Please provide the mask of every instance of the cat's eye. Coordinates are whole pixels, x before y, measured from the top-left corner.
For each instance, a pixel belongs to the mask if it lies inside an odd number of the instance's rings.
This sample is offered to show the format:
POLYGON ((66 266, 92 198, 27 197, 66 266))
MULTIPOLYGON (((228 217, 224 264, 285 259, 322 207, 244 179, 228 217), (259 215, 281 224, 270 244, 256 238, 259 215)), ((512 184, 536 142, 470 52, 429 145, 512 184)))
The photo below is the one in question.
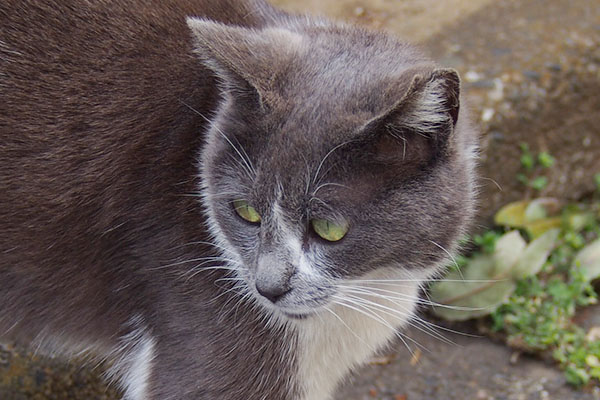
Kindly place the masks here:
POLYGON ((251 223, 258 224, 261 220, 260 214, 256 210, 255 208, 251 206, 244 200, 234 200, 233 203, 234 208, 238 215, 243 219, 251 223))
POLYGON ((328 241, 335 242, 341 240, 346 234, 348 232, 349 226, 347 223, 337 223, 324 219, 313 219, 310 221, 313 229, 316 234, 322 238, 328 241))

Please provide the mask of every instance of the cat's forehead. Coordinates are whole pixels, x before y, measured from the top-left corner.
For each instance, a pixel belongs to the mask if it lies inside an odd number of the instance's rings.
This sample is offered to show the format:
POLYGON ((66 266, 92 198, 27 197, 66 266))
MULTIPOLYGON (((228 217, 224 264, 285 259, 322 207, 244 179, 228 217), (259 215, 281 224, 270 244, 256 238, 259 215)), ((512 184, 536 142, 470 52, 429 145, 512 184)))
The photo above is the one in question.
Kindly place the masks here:
MULTIPOLYGON (((403 97, 416 74, 425 74, 432 69, 426 59, 409 47, 375 33, 342 27, 334 29, 317 29, 303 33, 301 42, 293 45, 302 47, 274 77, 268 88, 277 92, 275 96, 267 96, 270 102, 261 113, 251 112, 261 117, 251 119, 252 123, 240 129, 239 137, 257 168, 257 176, 252 184, 256 196, 271 204, 283 193, 282 207, 286 209, 301 208, 321 184, 342 183, 351 187, 362 186, 361 193, 366 194, 373 189, 353 168, 353 161, 341 156, 367 122, 389 110, 403 97), (338 182, 340 176, 357 178, 349 181, 338 182)), ((324 197, 350 199, 348 193, 341 195, 340 187, 331 186, 320 191, 318 201, 324 197)))
POLYGON ((295 57, 290 59, 285 72, 279 76, 282 81, 280 87, 285 97, 300 96, 306 101, 312 100, 332 106, 338 104, 359 109, 373 110, 394 100, 411 82, 416 66, 428 64, 428 60, 412 47, 375 32, 341 26, 337 29, 316 29, 305 34, 295 57))

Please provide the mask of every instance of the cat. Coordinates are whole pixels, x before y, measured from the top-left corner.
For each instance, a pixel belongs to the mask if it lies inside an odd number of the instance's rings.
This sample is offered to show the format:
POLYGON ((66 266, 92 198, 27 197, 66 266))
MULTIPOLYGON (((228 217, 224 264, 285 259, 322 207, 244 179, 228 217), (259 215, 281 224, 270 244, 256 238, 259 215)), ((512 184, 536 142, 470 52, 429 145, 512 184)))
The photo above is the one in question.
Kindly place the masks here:
POLYGON ((82 353, 109 363, 108 379, 118 382, 127 400, 208 399, 327 400, 344 377, 397 336, 396 330, 406 325, 415 311, 421 286, 447 263, 474 214, 476 132, 461 101, 459 74, 437 66, 415 48, 388 35, 319 18, 287 14, 260 0, 3 0, 0 9, 0 336, 67 357, 82 353))

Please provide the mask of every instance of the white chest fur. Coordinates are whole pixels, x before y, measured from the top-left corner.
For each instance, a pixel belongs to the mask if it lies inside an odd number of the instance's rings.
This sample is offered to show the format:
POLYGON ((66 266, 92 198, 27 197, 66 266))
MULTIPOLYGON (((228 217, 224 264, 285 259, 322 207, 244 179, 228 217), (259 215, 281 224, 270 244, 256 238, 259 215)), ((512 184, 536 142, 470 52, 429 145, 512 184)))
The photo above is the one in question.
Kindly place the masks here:
POLYGON ((363 289, 351 290, 346 296, 340 295, 339 304, 332 306, 329 310, 298 323, 299 345, 298 370, 300 382, 304 390, 302 400, 323 400, 330 399, 333 391, 340 381, 351 370, 363 364, 378 350, 387 344, 398 334, 397 329, 405 325, 414 310, 418 293, 418 284, 414 282, 407 282, 397 286, 388 284, 368 284, 373 289, 372 294, 361 293, 363 289))

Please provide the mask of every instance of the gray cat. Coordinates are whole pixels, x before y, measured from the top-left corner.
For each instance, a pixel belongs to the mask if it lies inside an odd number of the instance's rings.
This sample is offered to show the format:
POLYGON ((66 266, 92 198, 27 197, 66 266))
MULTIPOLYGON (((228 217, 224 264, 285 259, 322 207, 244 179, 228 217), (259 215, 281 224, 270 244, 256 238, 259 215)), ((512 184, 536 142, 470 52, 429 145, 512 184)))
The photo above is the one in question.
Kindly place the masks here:
POLYGON ((436 274, 447 261, 473 212, 475 134, 459 101, 459 79, 455 71, 439 68, 415 49, 383 34, 324 20, 282 13, 260 0, 2 0, 0 12, 0 336, 68 356, 81 353, 110 362, 109 375, 121 385, 128 400, 207 399, 328 399, 341 378, 390 341, 413 314, 422 282, 436 274))

